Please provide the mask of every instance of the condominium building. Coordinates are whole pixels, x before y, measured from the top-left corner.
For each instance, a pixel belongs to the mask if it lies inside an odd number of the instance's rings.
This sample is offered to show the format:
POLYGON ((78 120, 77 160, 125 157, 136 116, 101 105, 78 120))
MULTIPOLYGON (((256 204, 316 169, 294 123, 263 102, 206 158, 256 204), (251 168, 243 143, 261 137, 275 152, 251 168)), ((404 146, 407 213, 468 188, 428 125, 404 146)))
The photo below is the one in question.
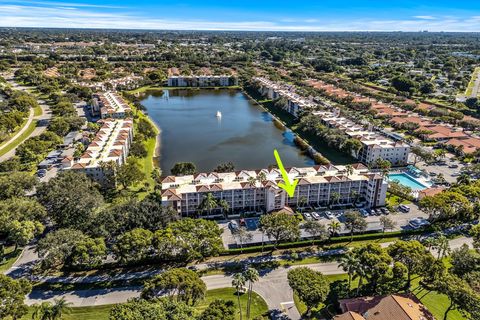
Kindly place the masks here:
POLYGON ((129 105, 125 102, 123 98, 114 92, 108 91, 107 92, 99 93, 93 95, 92 104, 92 113, 100 115, 102 119, 111 118, 122 119, 128 116, 132 111, 129 105))
POLYGON ((408 144, 398 141, 391 140, 385 136, 371 130, 367 130, 361 125, 357 124, 346 118, 339 116, 338 112, 320 111, 312 113, 321 119, 322 123, 328 127, 339 129, 345 132, 346 135, 357 139, 362 142, 362 147, 357 154, 352 155, 362 162, 371 165, 375 164, 378 159, 388 160, 394 166, 405 166, 408 162, 408 156, 410 152, 410 147, 408 144))
POLYGON ((293 197, 289 197, 284 190, 278 187, 278 183, 283 181, 280 171, 276 169, 269 170, 265 169, 252 171, 247 170, 225 173, 202 173, 184 176, 166 176, 162 182, 162 205, 173 207, 184 216, 200 215, 211 216, 223 215, 221 207, 206 211, 199 210, 203 199, 210 193, 218 200, 223 200, 229 205, 228 214, 237 214, 247 211, 256 211, 269 212, 282 209, 286 206, 295 206, 313 205, 327 208, 328 206, 333 207, 358 205, 362 204, 367 207, 375 207, 384 205, 386 196, 387 184, 386 180, 378 174, 372 172, 362 164, 355 164, 350 167, 344 166, 318 166, 302 168, 286 168, 290 181, 298 178, 298 183, 293 197))
POLYGON ((171 87, 219 87, 234 86, 238 84, 237 78, 229 75, 199 75, 195 76, 170 76, 168 79, 168 86, 171 87))
POLYGON ((85 152, 80 158, 76 160, 71 157, 65 158, 62 162, 62 168, 67 169, 76 170, 84 173, 91 178, 101 184, 107 183, 107 176, 106 169, 104 165, 112 162, 122 166, 126 161, 133 138, 133 121, 130 119, 105 119, 98 122, 102 125, 96 136, 88 146, 85 152))
POLYGON ((258 82, 260 86, 259 92, 270 99, 274 100, 284 98, 285 102, 283 109, 295 117, 297 117, 300 111, 313 108, 318 105, 310 99, 305 98, 295 93, 294 87, 289 85, 284 85, 273 82, 267 79, 258 77, 253 79, 258 82))

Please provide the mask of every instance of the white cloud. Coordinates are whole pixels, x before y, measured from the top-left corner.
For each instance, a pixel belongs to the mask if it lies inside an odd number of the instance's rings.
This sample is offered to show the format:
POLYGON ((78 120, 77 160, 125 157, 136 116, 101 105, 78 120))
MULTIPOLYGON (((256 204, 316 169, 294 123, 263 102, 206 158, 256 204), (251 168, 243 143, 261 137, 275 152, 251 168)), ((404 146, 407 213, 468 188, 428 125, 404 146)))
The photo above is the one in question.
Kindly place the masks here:
POLYGON ((417 15, 419 16, 414 16, 414 18, 424 20, 436 20, 436 17, 427 15, 417 15))
POLYGON ((0 5, 0 26, 11 27, 58 27, 81 28, 154 29, 199 30, 242 30, 283 31, 417 31, 421 30, 438 31, 480 31, 480 15, 458 19, 454 17, 430 19, 413 18, 409 19, 332 19, 328 20, 306 19, 300 20, 286 19, 274 21, 209 21, 202 19, 188 19, 190 20, 149 18, 130 12, 113 12, 95 11, 94 8, 80 7, 74 4, 55 2, 56 6, 47 7, 33 4, 29 5, 0 5))

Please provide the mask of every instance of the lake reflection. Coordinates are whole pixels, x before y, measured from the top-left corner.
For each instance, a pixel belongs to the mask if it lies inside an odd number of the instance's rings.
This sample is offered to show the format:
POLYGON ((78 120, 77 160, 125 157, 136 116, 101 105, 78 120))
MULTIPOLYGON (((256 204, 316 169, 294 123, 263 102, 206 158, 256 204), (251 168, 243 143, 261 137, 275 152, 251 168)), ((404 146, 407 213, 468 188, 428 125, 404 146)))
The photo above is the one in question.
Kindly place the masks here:
POLYGON ((211 171, 219 164, 231 161, 235 164, 236 169, 256 169, 265 168, 274 163, 273 149, 278 149, 285 167, 294 166, 308 166, 313 165, 313 160, 301 154, 293 142, 293 133, 274 127, 272 115, 252 103, 240 90, 220 90, 168 90, 148 93, 141 103, 147 108, 149 116, 154 120, 161 129, 160 166, 164 174, 169 174, 171 169, 176 162, 189 161, 195 163, 199 171, 211 171), (216 117, 217 110, 221 112, 221 118, 216 117))

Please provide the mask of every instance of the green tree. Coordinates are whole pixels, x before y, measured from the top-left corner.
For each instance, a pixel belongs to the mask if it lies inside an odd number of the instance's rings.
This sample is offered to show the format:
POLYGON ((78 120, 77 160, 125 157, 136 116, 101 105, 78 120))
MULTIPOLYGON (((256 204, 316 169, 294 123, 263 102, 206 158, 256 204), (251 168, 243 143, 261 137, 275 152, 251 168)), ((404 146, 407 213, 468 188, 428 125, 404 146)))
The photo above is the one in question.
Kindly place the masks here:
POLYGON ((0 319, 19 319, 23 317, 28 311, 27 307, 24 302, 25 296, 30 293, 31 289, 31 285, 27 280, 23 279, 15 280, 5 275, 0 274, 0 319))
POLYGON ((152 248, 152 244, 153 236, 152 232, 144 229, 137 228, 130 231, 126 232, 118 237, 113 249, 114 254, 118 258, 121 263, 126 263, 136 261, 141 261, 145 259, 152 248))
POLYGON ((300 267, 289 271, 287 277, 290 286, 298 296, 301 301, 304 302, 307 307, 307 315, 310 314, 312 308, 318 307, 320 303, 323 303, 327 298, 330 288, 328 279, 321 273, 305 267, 300 267))
POLYGON ((396 224, 396 222, 391 218, 386 216, 382 216, 381 218, 380 216, 380 224, 382 227, 382 232, 385 232, 385 230, 391 230, 395 228, 396 224))
POLYGON ((235 167, 233 163, 231 162, 227 162, 229 163, 224 163, 217 166, 213 171, 217 172, 218 173, 222 173, 233 172, 235 171, 235 167))
POLYGON ((27 220, 20 222, 16 220, 9 225, 8 231, 8 238, 15 243, 15 252, 18 248, 18 246, 24 246, 30 242, 35 236, 41 234, 44 230, 44 226, 40 222, 36 222, 27 220))
POLYGON ((44 270, 61 268, 60 267, 67 263, 76 245, 87 238, 81 231, 70 229, 59 229, 49 233, 43 238, 39 240, 36 250, 41 259, 41 266, 44 270))
POLYGON ((240 316, 240 320, 242 320, 242 310, 240 300, 240 295, 243 291, 243 289, 246 283, 246 280, 243 274, 241 273, 235 273, 232 280, 232 285, 236 290, 237 299, 240 316))
POLYGON ((344 224, 345 224, 346 229, 350 230, 351 239, 353 240, 353 235, 355 231, 360 232, 361 232, 365 231, 368 225, 364 217, 361 216, 359 212, 355 211, 348 211, 350 212, 346 212, 344 216, 345 220, 344 224))
POLYGON ((67 170, 62 172, 48 182, 40 185, 37 189, 37 197, 47 210, 49 216, 53 221, 57 227, 64 227, 82 230, 88 230, 93 217, 94 212, 103 204, 103 198, 92 181, 82 174, 77 173, 72 170, 67 170))
POLYGON ((328 231, 329 231, 331 236, 333 236, 339 232, 341 231, 341 225, 339 221, 333 220, 335 221, 331 221, 328 226, 328 231))
POLYGON ((415 240, 411 241, 402 241, 400 240, 389 246, 387 250, 389 254, 395 261, 403 263, 407 268, 408 272, 407 285, 408 290, 410 288, 411 280, 411 276, 414 274, 421 274, 425 271, 427 267, 433 263, 434 259, 430 252, 428 252, 424 246, 419 242, 415 240))
POLYGON ((248 292, 247 313, 247 319, 250 319, 250 314, 251 300, 253 289, 253 283, 259 280, 259 274, 257 270, 249 267, 244 273, 243 272, 246 281, 248 281, 248 292))
POLYGON ((194 164, 190 162, 180 162, 175 164, 173 168, 171 170, 171 174, 177 176, 191 175, 195 174, 197 170, 195 164, 194 164))
POLYGON ((210 214, 212 209, 213 209, 217 208, 219 204, 218 203, 217 199, 214 197, 212 193, 207 193, 203 198, 198 207, 198 209, 202 212, 207 212, 210 214))
POLYGON ((70 258, 72 265, 77 265, 93 267, 98 266, 103 262, 101 261, 107 257, 107 248, 105 242, 103 238, 85 238, 77 243, 73 248, 70 258))
POLYGON ((205 297, 206 291, 206 286, 197 273, 191 270, 183 268, 173 268, 158 275, 149 280, 145 281, 142 293, 142 297, 146 299, 152 299, 159 296, 160 294, 164 294, 174 301, 185 303, 192 306, 205 297))
POLYGON ((348 288, 350 292, 352 278, 355 274, 355 273, 358 268, 359 260, 356 255, 351 252, 350 252, 338 260, 339 266, 340 267, 341 267, 343 271, 347 273, 348 277, 348 288))
POLYGON ((15 197, 23 197, 27 195, 27 193, 33 190, 37 184, 36 178, 29 173, 25 172, 10 172, 6 173, 0 173, 0 200, 3 200, 15 197))
POLYGON ((314 242, 316 238, 321 241, 326 240, 328 237, 328 233, 324 225, 319 223, 311 220, 306 222, 303 225, 303 227, 308 234, 312 236, 312 247, 314 244, 314 242))
POLYGON ((121 184, 124 189, 125 189, 133 185, 142 181, 146 178, 145 173, 141 169, 138 163, 134 159, 130 159, 126 163, 118 167, 116 171, 117 173, 117 182, 121 184))
POLYGON ((161 298, 150 301, 139 299, 133 299, 125 303, 115 305, 110 312, 110 320, 174 320, 194 319, 194 309, 182 302, 174 301, 167 298, 161 298))
POLYGON ((279 241, 292 240, 299 238, 300 234, 299 223, 297 219, 292 215, 287 214, 289 213, 278 212, 280 213, 272 213, 264 215, 260 217, 260 225, 262 229, 269 239, 271 238, 275 239, 275 247, 277 246, 279 241))
POLYGON ((201 314, 197 320, 235 320, 235 307, 233 302, 229 300, 228 301, 217 299, 212 302, 209 305, 201 314))

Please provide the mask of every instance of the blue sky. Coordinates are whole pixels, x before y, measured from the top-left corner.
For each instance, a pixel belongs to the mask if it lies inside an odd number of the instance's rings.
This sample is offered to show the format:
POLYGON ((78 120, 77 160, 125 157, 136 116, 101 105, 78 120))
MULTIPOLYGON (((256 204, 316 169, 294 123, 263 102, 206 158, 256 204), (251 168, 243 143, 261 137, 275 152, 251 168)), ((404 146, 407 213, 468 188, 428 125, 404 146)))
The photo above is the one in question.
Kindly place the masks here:
POLYGON ((238 1, 186 0, 180 1, 150 0, 108 0, 104 1, 82 0, 63 1, 45 0, 0 0, 0 26, 35 27, 117 28, 134 29, 236 30, 299 31, 415 31, 423 30, 436 31, 480 31, 480 1, 466 0, 449 1, 441 0, 402 0, 374 0, 364 1, 342 0, 293 1, 275 0, 244 0, 238 1))

